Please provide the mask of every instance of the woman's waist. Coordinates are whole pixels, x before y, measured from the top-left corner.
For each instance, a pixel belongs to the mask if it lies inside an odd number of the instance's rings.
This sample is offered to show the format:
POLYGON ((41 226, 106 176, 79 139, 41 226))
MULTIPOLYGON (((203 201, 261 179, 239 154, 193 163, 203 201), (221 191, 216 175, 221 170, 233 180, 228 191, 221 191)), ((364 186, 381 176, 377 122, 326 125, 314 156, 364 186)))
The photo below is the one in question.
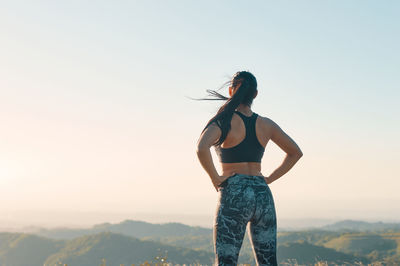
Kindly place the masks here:
POLYGON ((259 185, 266 186, 267 184, 265 181, 265 177, 262 175, 251 175, 236 173, 234 173, 226 178, 226 179, 219 185, 224 186, 227 184, 235 184, 246 185, 244 184, 253 185, 259 185))
POLYGON ((223 163, 222 166, 222 176, 229 176, 235 174, 239 174, 253 176, 263 176, 261 172, 261 165, 260 163, 252 162, 245 162, 243 163, 228 163, 230 164, 223 163))

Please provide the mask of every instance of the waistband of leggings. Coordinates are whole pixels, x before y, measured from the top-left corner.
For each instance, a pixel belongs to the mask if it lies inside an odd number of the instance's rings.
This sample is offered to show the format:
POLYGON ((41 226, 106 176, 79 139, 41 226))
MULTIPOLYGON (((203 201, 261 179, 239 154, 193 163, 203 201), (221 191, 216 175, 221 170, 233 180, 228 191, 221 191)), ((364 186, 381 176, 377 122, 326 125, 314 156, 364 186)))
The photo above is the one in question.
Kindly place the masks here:
POLYGON ((236 173, 225 179, 223 183, 242 182, 248 181, 252 182, 256 181, 261 181, 262 184, 266 184, 265 181, 264 176, 259 175, 255 175, 237 174, 236 173))
POLYGON ((230 177, 236 176, 240 176, 246 178, 265 178, 261 175, 254 175, 238 174, 236 173, 234 174, 230 177))

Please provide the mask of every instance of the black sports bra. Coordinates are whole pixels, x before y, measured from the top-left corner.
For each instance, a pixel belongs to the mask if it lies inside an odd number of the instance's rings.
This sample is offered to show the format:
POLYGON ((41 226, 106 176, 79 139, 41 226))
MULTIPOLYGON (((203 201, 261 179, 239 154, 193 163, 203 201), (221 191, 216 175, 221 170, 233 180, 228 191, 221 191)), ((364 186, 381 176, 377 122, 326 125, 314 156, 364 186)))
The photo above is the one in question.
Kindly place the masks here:
POLYGON ((265 149, 259 142, 256 135, 256 129, 255 125, 258 114, 254 113, 251 117, 246 116, 240 112, 235 110, 235 111, 242 119, 244 123, 246 130, 246 136, 239 144, 229 148, 222 148, 221 145, 215 146, 215 150, 219 158, 220 162, 226 163, 247 162, 261 162, 265 149))

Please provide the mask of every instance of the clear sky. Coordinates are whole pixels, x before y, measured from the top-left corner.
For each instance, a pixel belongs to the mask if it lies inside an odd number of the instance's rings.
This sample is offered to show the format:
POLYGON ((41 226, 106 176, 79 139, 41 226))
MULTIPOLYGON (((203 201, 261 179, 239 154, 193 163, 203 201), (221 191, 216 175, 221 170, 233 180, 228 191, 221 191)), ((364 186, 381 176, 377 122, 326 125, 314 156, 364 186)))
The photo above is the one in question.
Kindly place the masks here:
MULTIPOLYGON (((195 151, 200 132, 222 103, 218 101, 193 101, 186 97, 206 97, 206 89, 216 89, 238 70, 248 70, 257 77, 259 92, 252 110, 275 121, 297 142, 305 155, 291 171, 269 186, 274 196, 278 219, 291 218, 322 218, 386 220, 400 220, 400 122, 400 34, 400 1, 181 1, 2 1, 0 9, 0 212, 12 221, 12 213, 66 211, 125 213, 143 212, 190 215, 213 215, 218 196, 197 158, 195 151)), ((267 175, 279 166, 285 154, 271 141, 267 147, 262 164, 263 174, 267 175)), ((215 164, 220 168, 213 149, 215 164)))

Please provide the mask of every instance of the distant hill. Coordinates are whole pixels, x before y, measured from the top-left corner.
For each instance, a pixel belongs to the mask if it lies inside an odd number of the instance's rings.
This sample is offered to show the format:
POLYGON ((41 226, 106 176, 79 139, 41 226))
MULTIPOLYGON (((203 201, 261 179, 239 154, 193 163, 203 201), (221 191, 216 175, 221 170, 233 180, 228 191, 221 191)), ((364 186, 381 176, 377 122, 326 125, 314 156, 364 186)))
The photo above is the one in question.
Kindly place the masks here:
MULTIPOLYGON (((127 220, 117 224, 105 223, 97 225, 90 228, 80 229, 61 228, 51 229, 40 228, 35 231, 35 234, 55 239, 69 239, 102 232, 110 232, 122 234, 128 236, 139 238, 142 240, 149 240, 159 242, 168 245, 179 247, 186 247, 191 249, 209 252, 213 252, 213 248, 212 229, 200 227, 194 227, 179 223, 174 223, 154 224, 141 221, 127 220)), ((247 263, 254 262, 252 251, 247 234, 246 234, 240 254, 240 263, 247 263)))
POLYGON ((381 231, 396 230, 400 230, 400 223, 389 223, 377 222, 373 223, 369 222, 354 220, 344 220, 328 225, 327 225, 320 227, 320 229, 338 231, 338 230, 345 231, 381 231))
POLYGON ((166 245, 151 241, 145 241, 119 234, 108 232, 100 233, 81 237, 68 241, 66 245, 56 253, 50 256, 45 262, 46 265, 55 265, 58 261, 70 265, 89 266, 100 265, 102 259, 106 259, 110 265, 118 265, 122 264, 126 265, 137 264, 153 260, 155 256, 167 254, 168 262, 176 264, 187 264, 197 262, 204 264, 211 264, 214 257, 212 253, 201 251, 195 251, 190 249, 166 245))
MULTIPOLYGON (((375 250, 378 251, 396 249, 397 245, 396 240, 383 238, 380 234, 364 233, 360 233, 356 234, 352 234, 344 234, 325 243, 324 245, 325 247, 334 248, 341 251, 362 253, 365 254, 369 253, 375 250)), ((399 236, 400 239, 400 233, 399 236)))
POLYGON ((154 224, 141 221, 126 220, 116 224, 106 223, 95 225, 90 228, 77 229, 63 228, 48 229, 40 228, 33 233, 46 237, 57 239, 71 239, 80 236, 102 232, 109 232, 118 233, 138 238, 147 237, 175 237, 192 235, 190 236, 208 236, 213 233, 211 229, 196 226, 196 227, 186 225, 179 223, 174 223, 154 224))
POLYGON ((180 264, 198 262, 202 264, 210 264, 215 257, 212 253, 201 250, 197 251, 186 248, 167 245, 152 241, 146 241, 124 235, 106 232, 88 235, 69 240, 55 240, 28 234, 14 233, 0 233, 0 266, 24 266, 47 265, 54 265, 60 262, 64 264, 80 266, 99 266, 104 258, 111 265, 118 265, 123 264, 128 265, 151 261, 158 255, 167 255, 167 260, 173 263, 180 264))
MULTIPOLYGON (((116 224, 107 223, 96 225, 90 228, 84 229, 71 229, 67 228, 47 229, 40 229, 36 233, 42 236, 57 239, 69 239, 102 232, 110 232, 117 233, 146 240, 156 241, 168 245, 179 247, 186 247, 191 249, 204 251, 209 253, 213 252, 212 233, 212 229, 199 227, 193 227, 178 223, 153 224, 141 221, 126 220, 116 224)), ((348 220, 344 220, 333 224, 313 229, 290 231, 278 231, 278 245, 302 241, 318 246, 327 248, 331 248, 338 252, 356 255, 365 256, 371 259, 379 259, 397 254, 397 252, 390 249, 386 249, 379 251, 381 243, 390 247, 394 245, 400 245, 390 241, 382 239, 381 242, 370 241, 369 249, 375 249, 372 251, 361 247, 362 243, 358 242, 350 249, 346 249, 347 242, 340 238, 345 233, 364 232, 372 232, 376 230, 383 233, 385 232, 396 231, 398 224, 378 223, 371 223, 360 221, 348 220)), ((246 234, 240 254, 239 263, 254 263, 253 252, 247 234, 246 234)))
POLYGON ((323 246, 347 253, 367 255, 366 256, 372 259, 378 260, 382 259, 388 255, 393 255, 397 253, 397 248, 400 247, 400 232, 389 234, 381 234, 365 232, 358 233, 347 233, 340 236, 332 239, 323 244, 323 246))
POLYGON ((363 232, 355 231, 348 232, 338 231, 314 230, 308 230, 304 231, 284 232, 278 233, 278 243, 281 245, 288 243, 299 242, 304 241, 316 245, 334 249, 339 252, 343 252, 347 254, 358 255, 366 257, 372 260, 380 260, 392 256, 400 256, 400 230, 387 232, 373 232, 367 231, 363 232))
POLYGON ((35 235, 20 233, 0 233, 0 265, 15 266, 25 266, 42 265, 49 255, 56 252, 65 245, 66 241, 62 240, 55 240, 37 236, 35 235))
MULTIPOLYGON (((37 235, 17 233, 0 233, 0 266, 10 266, 41 265, 45 262, 52 265, 58 262, 66 263, 71 266, 100 265, 101 259, 105 259, 113 265, 138 263, 153 259, 159 252, 168 250, 168 261, 178 264, 185 263, 189 264, 198 261, 204 264, 209 264, 213 259, 213 244, 212 229, 199 227, 193 227, 178 223, 154 224, 138 221, 126 220, 120 223, 114 224, 107 223, 96 225, 90 228, 75 229, 63 228, 49 229, 41 228, 36 231, 37 235), (29 257, 29 261, 25 261, 25 253, 29 257)), ((396 261, 388 265, 400 265, 400 230, 392 229, 369 231, 351 230, 359 223, 364 225, 356 228, 374 228, 375 223, 370 223, 347 220, 328 226, 329 230, 320 228, 294 231, 278 231, 278 258, 282 263, 286 259, 291 259, 304 264, 315 262, 315 258, 338 263, 345 262, 353 263, 357 261, 367 262, 382 261, 396 261)), ((255 264, 252 250, 247 233, 240 252, 239 263, 255 264)))
MULTIPOLYGON (((208 236, 212 233, 212 229, 196 226, 194 227, 179 223, 173 223, 155 224, 141 221, 129 220, 122 221, 124 222, 114 224, 108 223, 99 224, 89 228, 74 229, 68 228, 56 228, 52 229, 38 228, 34 231, 32 233, 42 236, 57 239, 70 239, 85 235, 98 233, 101 232, 108 232, 119 233, 138 238, 159 238, 195 236, 208 236)), ((312 228, 303 230, 282 231, 278 231, 278 234, 288 232, 302 232, 307 231, 311 232, 324 231, 334 231, 342 233, 345 232, 379 231, 383 232, 400 230, 400 223, 381 223, 383 222, 371 223, 362 221, 350 220, 344 220, 331 224, 316 228, 312 228)), ((305 238, 306 241, 313 242, 305 238)))
MULTIPOLYGON (((71 266, 77 265, 82 266, 99 265, 104 258, 108 265, 129 265, 133 263, 137 264, 153 260, 155 256, 167 254, 167 261, 176 264, 191 263, 198 262, 204 265, 211 265, 213 260, 213 254, 208 246, 207 250, 199 249, 195 250, 184 247, 175 246, 152 241, 142 240, 120 234, 108 232, 96 233, 98 234, 87 235, 69 240, 60 240, 50 239, 33 235, 16 233, 0 233, 0 266, 19 266, 52 265, 59 263, 65 263, 71 266)), ((278 243, 278 259, 279 263, 294 262, 301 264, 312 264, 318 260, 332 262, 339 264, 362 262, 366 264, 374 261, 387 259, 394 262, 387 265, 396 265, 400 260, 400 254, 396 253, 398 240, 395 234, 388 234, 381 237, 372 235, 363 238, 355 235, 345 234, 335 237, 331 235, 324 237, 322 230, 316 234, 293 232, 293 236, 284 236, 292 240, 296 238, 307 239, 312 239, 316 242, 323 242, 325 246, 312 244, 304 240, 289 242, 278 243), (381 256, 375 256, 377 251, 381 256)), ((244 243, 241 252, 240 263, 247 263, 254 264, 254 262, 249 243, 244 243)), ((199 239, 195 237, 192 241, 186 239, 186 247, 191 246, 199 239)), ((400 240, 400 231, 397 236, 400 240)), ((211 245, 211 237, 209 240, 211 245)))
POLYGON ((305 241, 298 241, 300 242, 287 243, 279 245, 277 257, 279 262, 295 262, 299 264, 313 265, 318 261, 326 261, 336 263, 340 265, 343 263, 352 263, 361 262, 364 264, 370 263, 370 260, 364 257, 360 256, 356 256, 337 251, 333 249, 323 247, 311 244, 305 241))
POLYGON ((317 229, 312 230, 308 229, 306 230, 298 231, 278 232, 278 242, 279 244, 283 244, 293 242, 305 241, 306 242, 317 245, 321 245, 325 242, 340 236, 342 232, 333 231, 317 229))

